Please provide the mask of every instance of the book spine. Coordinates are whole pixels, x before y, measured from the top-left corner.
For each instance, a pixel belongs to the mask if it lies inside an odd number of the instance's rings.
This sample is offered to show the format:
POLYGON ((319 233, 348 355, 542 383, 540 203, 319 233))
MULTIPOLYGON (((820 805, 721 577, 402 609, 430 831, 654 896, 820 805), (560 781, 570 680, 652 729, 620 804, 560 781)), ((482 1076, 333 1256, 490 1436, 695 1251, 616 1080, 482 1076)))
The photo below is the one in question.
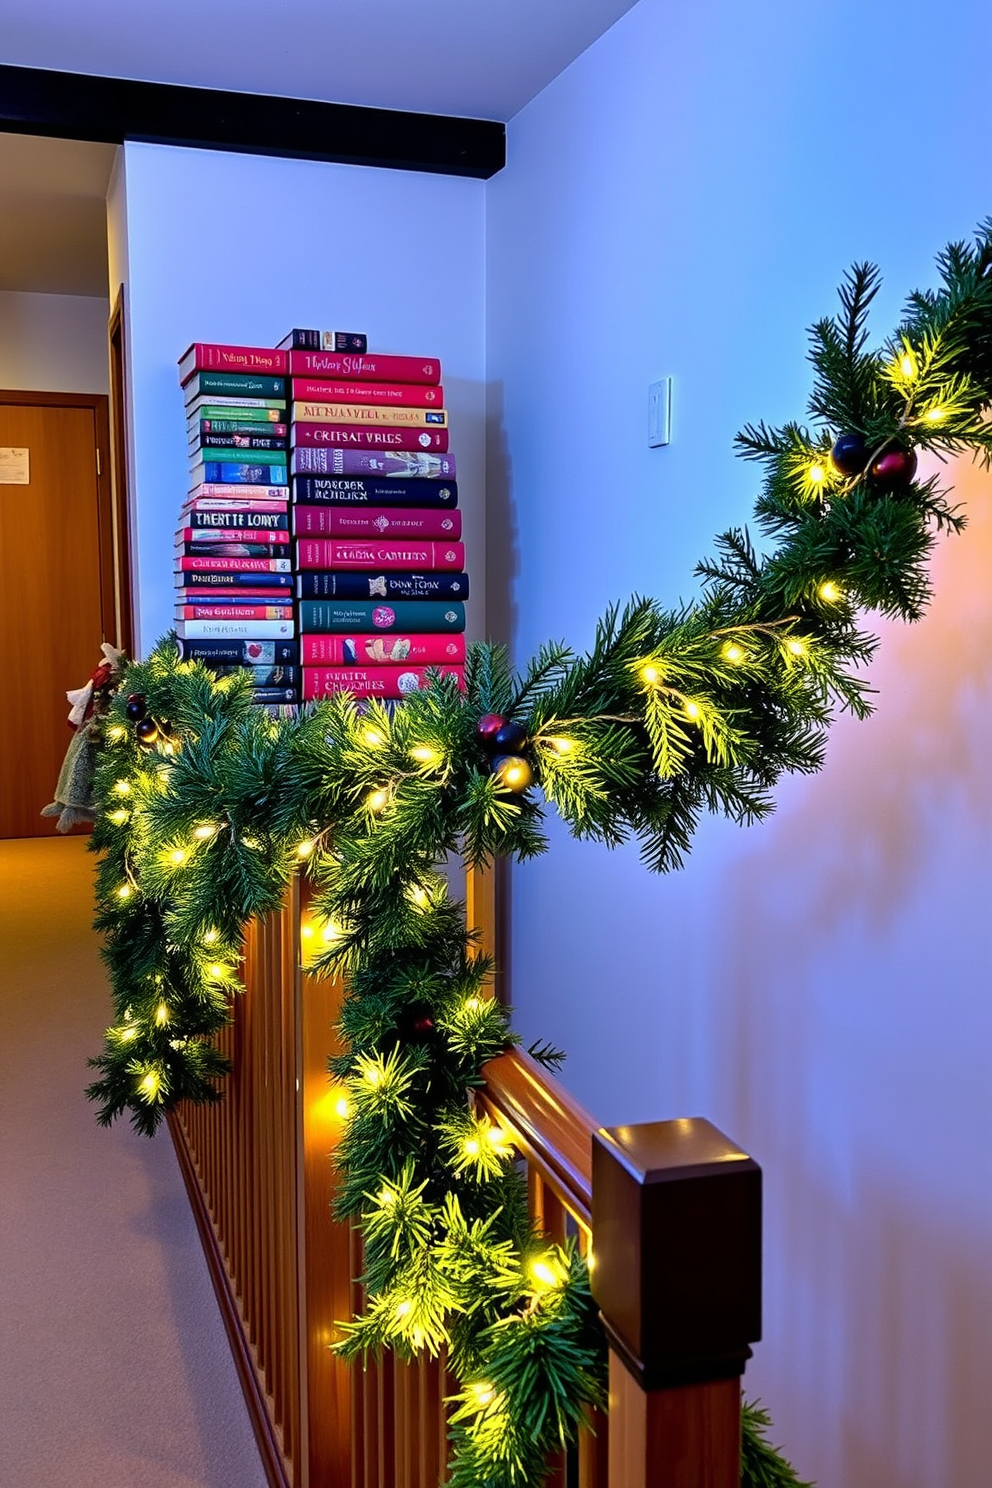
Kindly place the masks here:
POLYGON ((395 355, 334 353, 300 350, 289 352, 289 370, 291 375, 348 381, 403 383, 435 385, 440 382, 441 370, 439 359, 395 355))
POLYGON ((295 687, 284 688, 266 687, 256 687, 252 696, 255 703, 267 704, 280 703, 296 703, 299 699, 299 690, 295 687))
POLYGON ((179 363, 181 381, 185 383, 195 371, 218 372, 236 375, 256 374, 284 376, 288 369, 288 358, 285 350, 204 343, 193 343, 184 354, 179 363))
POLYGON ((416 633, 459 633, 465 630, 465 604, 455 601, 398 601, 392 605, 370 601, 303 601, 299 604, 301 632, 318 633, 364 632, 369 633, 392 631, 416 633))
MULTIPOLYGON (((176 545, 226 543, 239 544, 244 542, 246 533, 240 528, 227 530, 214 528, 182 527, 176 531, 176 545)), ((288 531, 264 529, 268 544, 288 544, 290 540, 288 531)), ((287 545, 285 556, 289 557, 289 550, 287 545)))
POLYGON ((289 510, 289 504, 286 500, 276 501, 263 501, 241 500, 234 498, 192 497, 185 502, 182 509, 185 514, 193 511, 208 512, 287 514, 289 510))
POLYGON ((457 482, 414 479, 382 479, 347 477, 327 477, 300 475, 293 479, 294 499, 300 503, 347 506, 412 507, 456 508, 458 499, 457 482))
POLYGON ((373 508, 339 508, 296 504, 293 508, 293 530, 296 537, 315 535, 363 538, 408 537, 424 539, 459 540, 462 528, 461 512, 411 508, 404 510, 373 508))
POLYGON ((216 588, 202 582, 202 576, 195 574, 177 575, 176 601, 185 604, 200 604, 207 605, 248 603, 286 606, 292 603, 292 588, 261 585, 254 581, 259 577, 277 579, 290 579, 289 575, 250 576, 253 582, 216 588))
POLYGON ((299 687, 301 680, 300 668, 292 665, 247 665, 241 666, 222 663, 211 667, 218 676, 229 676, 238 674, 241 670, 248 670, 256 687, 299 687))
POLYGON ((288 486, 288 477, 286 465, 204 461, 191 468, 191 482, 193 486, 203 483, 213 483, 288 486))
POLYGON ((204 482, 194 487, 187 495, 187 502, 203 498, 236 500, 240 502, 276 502, 284 504, 287 500, 287 487, 280 485, 252 485, 232 483, 204 482))
POLYGON ((261 544, 215 545, 189 544, 174 558, 174 567, 183 572, 205 571, 217 573, 290 573, 293 567, 287 549, 281 549, 269 544, 261 544))
POLYGON ((291 382, 292 395, 295 399, 331 403, 356 403, 380 405, 403 405, 441 409, 444 405, 444 387, 394 383, 365 383, 345 381, 322 380, 294 377, 291 382))
POLYGON ((204 395, 212 393, 224 397, 249 397, 267 399, 285 398, 287 394, 287 378, 281 375, 257 375, 249 373, 231 373, 203 370, 194 373, 184 384, 187 404, 204 395))
POLYGON ((176 619, 187 621, 196 620, 214 620, 285 621, 287 617, 287 607, 259 604, 183 604, 175 606, 174 613, 176 619))
POLYGON ((341 331, 309 329, 293 329, 279 344, 280 349, 288 350, 321 350, 338 353, 366 353, 368 349, 367 334, 341 331))
POLYGON ((448 428, 447 410, 441 409, 335 402, 298 401, 291 405, 293 419, 297 422, 325 423, 343 425, 430 428, 448 428))
POLYGON ((305 447, 294 450, 289 458, 293 474, 376 476, 384 476, 403 479, 408 477, 437 481, 455 478, 457 473, 455 455, 433 454, 409 451, 372 451, 327 447, 305 447))
POLYGON ((274 435, 255 435, 238 432, 214 433, 201 431, 199 437, 191 443, 195 450, 200 448, 209 449, 219 448, 239 451, 243 449, 271 451, 285 451, 288 446, 288 435, 281 437, 274 435))
POLYGON ((176 634, 183 639, 220 639, 243 640, 291 638, 295 635, 294 621, 286 619, 251 620, 220 620, 214 618, 179 621, 176 626, 176 634))
POLYGON ((243 665, 275 665, 282 664, 297 665, 299 661, 299 646, 295 640, 278 640, 250 639, 246 641, 217 639, 189 639, 179 636, 177 643, 181 659, 200 660, 208 664, 236 667, 243 665))
POLYGON ((335 668, 311 667, 304 665, 302 670, 303 682, 302 696, 305 701, 315 700, 339 692, 347 692, 357 697, 401 698, 424 687, 430 679, 432 673, 448 677, 455 677, 461 690, 465 689, 464 667, 439 665, 435 668, 412 666, 384 666, 365 669, 356 666, 335 668))
POLYGON ((207 416, 190 422, 190 431, 202 436, 226 434, 230 435, 237 434, 253 437, 270 437, 280 439, 288 439, 288 423, 281 423, 271 419, 253 421, 248 419, 215 418, 207 416))
POLYGON ((345 570, 361 569, 374 571, 392 569, 402 571, 439 570, 460 571, 465 569, 465 550, 462 542, 404 541, 364 541, 353 539, 303 538, 297 542, 298 567, 302 569, 345 570))
POLYGON ((193 509, 186 512, 186 519, 192 528, 227 529, 241 529, 288 530, 289 520, 285 511, 251 510, 236 511, 224 510, 205 510, 193 509))
POLYGON ((354 449, 397 450, 420 450, 446 453, 448 446, 448 431, 444 429, 433 430, 397 427, 382 427, 370 428, 322 423, 298 422, 293 425, 293 437, 297 448, 304 446, 338 446, 354 449))
POLYGON ((467 573, 381 573, 351 572, 345 573, 307 570, 296 577, 296 591, 300 598, 313 599, 341 598, 348 599, 378 598, 391 599, 440 599, 453 598, 465 601, 469 596, 469 579, 467 573))
POLYGON ((204 418, 235 419, 256 422, 285 424, 287 420, 287 408, 286 399, 241 398, 212 398, 208 396, 196 400, 187 406, 187 425, 204 418))
POLYGON ((303 634, 300 641, 303 664, 311 666, 386 666, 410 663, 417 666, 458 665, 464 663, 466 655, 465 637, 461 634, 436 635, 430 634, 375 634, 353 632, 349 634, 303 634))

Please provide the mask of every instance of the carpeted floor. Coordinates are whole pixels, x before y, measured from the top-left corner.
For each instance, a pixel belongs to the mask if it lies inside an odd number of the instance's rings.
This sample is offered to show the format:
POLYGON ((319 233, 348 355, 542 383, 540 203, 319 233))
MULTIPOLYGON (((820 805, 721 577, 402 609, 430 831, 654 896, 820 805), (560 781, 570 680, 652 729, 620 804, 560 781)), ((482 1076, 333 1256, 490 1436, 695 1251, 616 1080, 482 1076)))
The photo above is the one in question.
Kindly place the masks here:
POLYGON ((108 1132, 98 1127, 81 1091, 90 1077, 85 1059, 99 1050, 110 1004, 91 925, 93 861, 82 838, 0 841, 0 1485, 18 1488, 264 1488, 265 1480, 168 1134, 148 1142, 120 1123, 108 1132))

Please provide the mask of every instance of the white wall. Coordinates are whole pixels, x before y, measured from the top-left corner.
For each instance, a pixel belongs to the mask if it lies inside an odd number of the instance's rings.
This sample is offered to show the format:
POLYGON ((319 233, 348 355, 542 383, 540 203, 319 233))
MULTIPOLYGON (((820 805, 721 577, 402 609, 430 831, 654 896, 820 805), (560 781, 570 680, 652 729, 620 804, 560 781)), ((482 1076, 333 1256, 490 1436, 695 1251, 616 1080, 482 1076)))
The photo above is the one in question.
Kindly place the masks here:
MULTIPOLYGON (((749 831, 709 822, 684 873, 652 878, 632 850, 611 854, 554 832, 550 855, 513 873, 512 995, 524 1037, 547 1036, 571 1051, 563 1078, 606 1123, 704 1113, 755 1153, 766 1175, 766 1336, 747 1374, 802 1472, 827 1488, 988 1488, 987 1382, 992 1375, 992 1010, 989 939, 992 689, 992 479, 974 470, 955 471, 973 526, 943 547, 934 569, 938 597, 925 623, 911 630, 884 626, 875 720, 836 726, 823 774, 784 786, 776 819, 749 831)), ((963 0, 939 18, 923 0, 814 0, 810 5, 703 0, 691 7, 644 0, 510 123, 508 169, 489 184, 490 610, 522 659, 547 637, 585 646, 606 603, 639 590, 671 603, 694 592, 693 566, 720 529, 749 515, 757 471, 732 459, 731 437, 746 419, 802 417, 809 382, 803 328, 834 307, 834 288, 849 261, 870 257, 886 270, 877 328, 888 330, 905 291, 932 278, 931 257, 948 238, 964 236, 990 209, 987 80, 992 14, 979 0, 963 0), (665 373, 676 378, 674 444, 652 452, 646 445, 647 382, 665 373)))
POLYGON ((485 537, 482 499, 485 433, 484 306, 484 182, 447 177, 127 143, 125 153, 130 365, 135 472, 134 491, 141 647, 146 651, 172 623, 172 545, 177 515, 188 486, 186 426, 175 362, 192 340, 273 346, 293 325, 366 331, 376 350, 440 356, 458 473, 471 578, 470 622, 479 634, 484 611, 485 537))
POLYGON ((0 388, 23 390, 106 394, 109 390, 107 339, 108 300, 98 297, 0 291, 0 388))

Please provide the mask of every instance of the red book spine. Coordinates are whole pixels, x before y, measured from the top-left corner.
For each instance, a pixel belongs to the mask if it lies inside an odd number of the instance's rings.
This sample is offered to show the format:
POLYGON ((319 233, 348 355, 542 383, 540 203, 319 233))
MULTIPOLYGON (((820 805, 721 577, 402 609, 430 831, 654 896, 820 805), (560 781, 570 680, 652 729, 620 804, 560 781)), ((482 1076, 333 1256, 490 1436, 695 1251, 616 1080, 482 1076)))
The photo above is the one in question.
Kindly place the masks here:
POLYGON ((284 375, 287 371, 287 353, 278 349, 250 347, 209 343, 192 343, 179 362, 183 383, 196 372, 201 370, 229 372, 258 373, 269 375, 284 375))
MULTIPOLYGON (((309 667, 305 665, 302 670, 303 686, 302 696, 304 700, 315 700, 334 693, 347 692, 359 697, 376 696, 393 699, 400 698, 421 688, 427 680, 429 668, 419 666, 381 666, 365 669, 355 666, 335 668, 309 667)), ((456 676, 460 690, 465 690, 464 667, 440 665, 435 669, 445 676, 456 676)))
POLYGON ((388 536, 451 540, 459 540, 462 531, 461 512, 432 509, 406 509, 360 508, 296 505, 293 510, 295 536, 323 536, 384 538, 388 536))
POLYGON ((260 604, 205 605, 191 604, 181 604, 176 606, 174 611, 176 619, 239 620, 286 620, 289 607, 260 604))
POLYGON ((461 542, 362 541, 361 540, 300 539, 297 546, 298 564, 299 569, 337 570, 402 570, 416 572, 427 570, 460 570, 464 569, 465 549, 461 542))
POLYGON ((338 425, 304 422, 294 424, 294 441, 297 446, 333 446, 369 450, 412 450, 444 453, 448 451, 448 429, 423 429, 391 426, 371 427, 352 425, 338 425))
POLYGON ((212 555, 185 555, 173 563, 180 572, 192 572, 201 571, 222 573, 227 572, 248 572, 252 573, 271 572, 284 573, 292 571, 289 557, 282 559, 255 558, 233 555, 229 557, 212 555))
POLYGON ((440 408, 444 406, 444 391, 441 385, 431 386, 396 383, 367 383, 294 377, 292 384, 292 398, 303 401, 338 402, 357 402, 384 405, 390 404, 420 407, 440 408))
POLYGON ((341 353, 295 350, 289 353, 289 370, 291 374, 320 379, 339 379, 343 381, 357 381, 435 385, 440 382, 441 368, 439 359, 392 355, 341 353))
MULTIPOLYGON (((183 527, 176 530, 175 540, 177 544, 189 542, 228 542, 241 543, 260 540, 258 529, 204 527, 200 528, 183 527)), ((265 543, 277 544, 289 542, 289 534, 287 530, 262 528, 265 543)))
POLYGON ((464 662, 466 654, 465 635, 412 635, 357 633, 350 636, 335 634, 304 634, 301 638, 303 664, 313 666, 393 666, 408 662, 415 666, 458 665, 464 662))
POLYGON ((200 483, 189 492, 187 501, 203 498, 236 499, 242 501, 253 502, 258 500, 286 501, 286 486, 275 487, 266 485, 242 485, 226 483, 200 483))

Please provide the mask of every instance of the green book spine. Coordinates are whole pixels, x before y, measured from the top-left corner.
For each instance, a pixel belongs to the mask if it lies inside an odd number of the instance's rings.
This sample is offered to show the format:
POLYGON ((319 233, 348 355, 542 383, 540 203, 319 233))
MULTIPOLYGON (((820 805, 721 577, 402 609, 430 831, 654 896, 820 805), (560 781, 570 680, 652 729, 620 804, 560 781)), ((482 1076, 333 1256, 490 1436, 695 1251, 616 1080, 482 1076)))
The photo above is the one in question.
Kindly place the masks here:
POLYGON ((263 374, 239 373, 227 373, 200 371, 190 379, 185 388, 187 402, 203 394, 212 392, 224 396, 248 396, 266 398, 280 397, 285 400, 287 392, 287 381, 285 377, 263 374))
POLYGON ((285 449, 266 450, 213 446, 202 447, 198 445, 191 453, 198 463, 211 462, 246 464, 275 465, 285 467, 287 462, 287 453, 285 449))
POLYGON ((323 634, 349 632, 365 635, 391 631, 413 634, 436 633, 459 633, 465 630, 465 608, 462 602, 403 600, 387 603, 339 600, 331 601, 302 600, 299 604, 301 633, 323 634))
POLYGON ((234 423, 274 423, 285 422, 286 404, 277 400, 258 400, 259 406, 234 406, 227 404, 201 404, 188 419, 188 428, 198 429, 201 420, 224 420, 234 423))

